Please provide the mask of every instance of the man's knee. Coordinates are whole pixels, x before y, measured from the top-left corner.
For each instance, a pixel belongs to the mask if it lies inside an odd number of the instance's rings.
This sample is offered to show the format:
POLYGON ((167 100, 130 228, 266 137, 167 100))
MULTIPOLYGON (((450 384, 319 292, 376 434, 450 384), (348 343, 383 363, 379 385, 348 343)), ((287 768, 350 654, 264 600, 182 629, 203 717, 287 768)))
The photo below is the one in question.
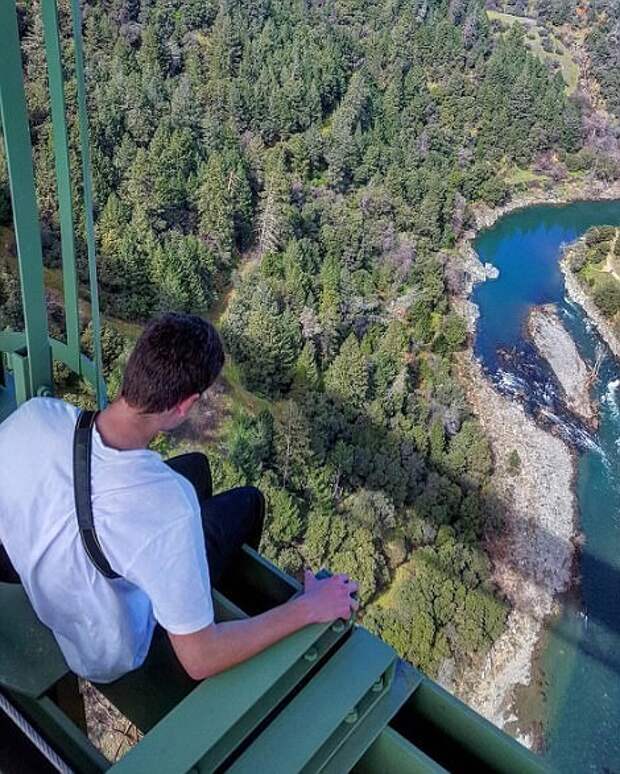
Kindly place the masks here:
POLYGON ((180 455, 165 461, 171 468, 185 477, 193 484, 197 492, 199 499, 206 497, 210 497, 212 493, 212 480, 210 467, 207 456, 201 452, 192 452, 180 455))
POLYGON ((257 548, 262 534, 265 514, 265 499, 263 494, 258 488, 251 486, 243 487, 244 496, 247 497, 249 505, 248 510, 250 517, 250 535, 249 544, 257 548))
POLYGON ((256 518, 260 519, 261 525, 264 518, 265 506, 265 499, 263 493, 257 488, 252 486, 244 487, 244 489, 250 499, 252 513, 255 514, 256 518))
POLYGON ((211 487, 211 471, 209 462, 207 456, 201 452, 192 452, 185 455, 191 459, 191 465, 195 470, 201 481, 209 481, 209 487, 211 487))

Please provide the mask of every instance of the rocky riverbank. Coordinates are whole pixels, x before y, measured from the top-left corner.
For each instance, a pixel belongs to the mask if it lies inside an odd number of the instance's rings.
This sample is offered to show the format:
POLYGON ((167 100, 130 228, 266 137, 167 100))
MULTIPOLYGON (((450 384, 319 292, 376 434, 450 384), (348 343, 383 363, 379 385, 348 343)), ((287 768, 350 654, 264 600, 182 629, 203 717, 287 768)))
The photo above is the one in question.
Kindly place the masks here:
POLYGON ((566 204, 573 201, 588 200, 594 201, 620 199, 620 180, 609 183, 591 178, 572 180, 557 184, 548 189, 532 190, 520 196, 516 196, 504 205, 493 208, 483 204, 473 206, 472 211, 475 227, 463 235, 462 242, 471 242, 476 235, 478 231, 492 226, 503 216, 513 211, 541 204, 566 204))
POLYGON ((541 204, 566 204, 573 201, 588 200, 607 200, 620 199, 620 179, 611 184, 592 179, 586 179, 559 184, 548 190, 538 189, 513 198, 502 206, 492 208, 484 204, 474 205, 471 210, 473 226, 462 233, 456 245, 454 252, 455 263, 463 277, 461 290, 453 298, 453 307, 466 319, 470 334, 474 336, 479 313, 478 307, 469 299, 476 284, 499 276, 498 268, 488 263, 483 264, 472 245, 479 231, 492 227, 500 218, 514 211, 541 204))
MULTIPOLYGON (((573 585, 574 542, 578 539, 577 506, 573 486, 576 475, 576 457, 562 440, 537 426, 519 404, 499 394, 485 377, 470 348, 459 362, 458 372, 472 409, 487 432, 496 462, 495 492, 505 517, 503 530, 487 547, 494 569, 494 579, 512 606, 505 632, 496 642, 482 663, 473 664, 454 687, 468 703, 501 728, 511 726, 525 745, 538 746, 534 729, 520 727, 515 695, 518 686, 528 686, 532 678, 532 664, 544 631, 544 619, 558 611, 556 597, 573 585)), ((536 190, 515 198, 501 207, 476 206, 472 212, 474 226, 462 235, 456 247, 456 263, 463 275, 462 289, 453 298, 453 307, 466 318, 470 334, 474 337, 479 310, 470 297, 475 284, 499 275, 496 268, 483 265, 472 245, 478 231, 490 227, 505 214, 537 204, 565 204, 572 201, 620 199, 620 180, 611 185, 589 179, 557 185, 549 190, 536 190)), ((574 278, 568 293, 590 313, 574 278)))
POLYGON ((493 579, 512 607, 506 628, 484 659, 469 668, 455 687, 471 706, 501 728, 514 723, 519 739, 528 746, 535 746, 536 739, 532 730, 520 726, 514 699, 516 686, 529 684, 532 674, 532 660, 547 617, 556 611, 555 596, 571 586, 575 548, 572 542, 576 531, 576 500, 573 489, 575 471, 572 452, 563 441, 538 427, 519 404, 499 394, 484 376, 480 365, 469 351, 459 360, 458 371, 473 410, 487 434, 495 460, 494 492, 504 523, 499 534, 490 536, 487 548, 493 564, 493 579))
POLYGON ((541 355, 549 364, 562 388, 566 406, 591 426, 595 426, 597 415, 596 408, 590 396, 592 373, 581 357, 571 336, 562 323, 554 305, 532 308, 527 323, 527 332, 541 355))
POLYGON ((585 243, 583 237, 567 247, 560 263, 560 267, 564 275, 566 291, 569 298, 582 307, 588 318, 597 329, 601 337, 605 341, 616 358, 620 359, 620 340, 608 319, 604 316, 584 289, 571 268, 572 262, 579 252, 585 250, 585 243))

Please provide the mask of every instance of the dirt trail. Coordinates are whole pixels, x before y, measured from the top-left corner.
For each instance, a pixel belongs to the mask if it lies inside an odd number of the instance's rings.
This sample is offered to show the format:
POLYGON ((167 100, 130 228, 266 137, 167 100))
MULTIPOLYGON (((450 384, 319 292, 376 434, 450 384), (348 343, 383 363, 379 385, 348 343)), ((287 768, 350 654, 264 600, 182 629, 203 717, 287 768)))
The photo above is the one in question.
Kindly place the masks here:
POLYGON ((610 249, 605 260, 605 264, 602 271, 609 273, 620 283, 620 276, 614 267, 614 257, 617 243, 620 237, 620 230, 616 229, 614 238, 611 243, 610 249))

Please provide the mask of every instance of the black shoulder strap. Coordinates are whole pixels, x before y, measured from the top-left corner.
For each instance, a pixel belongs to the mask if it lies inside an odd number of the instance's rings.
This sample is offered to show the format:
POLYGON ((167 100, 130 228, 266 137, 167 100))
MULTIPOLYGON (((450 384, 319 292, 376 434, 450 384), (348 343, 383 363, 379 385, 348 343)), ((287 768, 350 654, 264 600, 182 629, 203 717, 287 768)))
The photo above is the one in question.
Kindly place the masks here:
POLYGON ((98 412, 90 411, 81 411, 75 428, 73 450, 73 471, 75 504, 78 523, 81 538, 85 551, 96 568, 107 578, 113 579, 121 577, 114 572, 104 555, 95 530, 92 510, 91 487, 91 465, 92 433, 95 420, 98 412))

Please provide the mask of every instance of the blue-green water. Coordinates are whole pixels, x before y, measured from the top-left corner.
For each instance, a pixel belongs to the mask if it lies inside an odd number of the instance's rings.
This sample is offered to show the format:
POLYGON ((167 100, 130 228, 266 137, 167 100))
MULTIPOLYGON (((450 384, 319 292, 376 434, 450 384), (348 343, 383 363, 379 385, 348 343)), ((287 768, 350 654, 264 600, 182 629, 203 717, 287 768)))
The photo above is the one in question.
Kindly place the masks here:
POLYGON ((607 351, 594 392, 601 406, 599 431, 590 435, 560 409, 556 382, 523 336, 523 327, 529 308, 540 303, 556 303, 582 355, 592 363, 601 340, 577 307, 566 300, 562 275, 558 265, 562 244, 571 242, 591 226, 603 224, 620 225, 620 201, 608 202, 579 202, 561 206, 536 206, 509 214, 479 236, 474 246, 483 261, 489 261, 500 269, 500 277, 477 286, 473 298, 481 312, 474 350, 491 378, 505 393, 522 400, 531 411, 548 415, 565 437, 574 440, 581 450, 577 486, 581 527, 587 538, 580 557, 581 582, 578 599, 567 601, 563 615, 552 627, 542 662, 545 678, 545 754, 549 762, 561 772, 620 772, 620 367, 607 351))

